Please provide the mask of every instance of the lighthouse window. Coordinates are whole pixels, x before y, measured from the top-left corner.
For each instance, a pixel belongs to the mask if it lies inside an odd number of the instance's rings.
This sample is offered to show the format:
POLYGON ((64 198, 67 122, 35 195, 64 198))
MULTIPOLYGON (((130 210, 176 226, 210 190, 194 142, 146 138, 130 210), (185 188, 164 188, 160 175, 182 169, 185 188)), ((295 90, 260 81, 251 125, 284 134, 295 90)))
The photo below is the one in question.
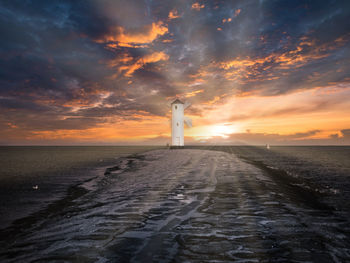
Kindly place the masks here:
POLYGON ((179 123, 177 123, 177 126, 179 126, 179 123))
POLYGON ((177 109, 177 105, 175 105, 175 111, 177 109))

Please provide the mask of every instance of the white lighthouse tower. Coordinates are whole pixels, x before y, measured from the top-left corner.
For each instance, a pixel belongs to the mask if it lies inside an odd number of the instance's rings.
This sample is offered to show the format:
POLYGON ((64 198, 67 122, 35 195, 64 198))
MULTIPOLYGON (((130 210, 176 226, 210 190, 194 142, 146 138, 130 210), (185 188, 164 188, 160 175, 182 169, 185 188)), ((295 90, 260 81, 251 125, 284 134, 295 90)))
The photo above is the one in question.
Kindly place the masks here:
POLYGON ((172 115, 172 146, 184 146, 184 104, 185 103, 181 102, 178 98, 171 103, 172 115))
POLYGON ((184 124, 185 122, 188 127, 192 127, 192 120, 189 118, 184 116, 184 110, 190 106, 189 102, 184 103, 178 99, 176 99, 171 103, 172 115, 172 146, 184 146, 184 124))

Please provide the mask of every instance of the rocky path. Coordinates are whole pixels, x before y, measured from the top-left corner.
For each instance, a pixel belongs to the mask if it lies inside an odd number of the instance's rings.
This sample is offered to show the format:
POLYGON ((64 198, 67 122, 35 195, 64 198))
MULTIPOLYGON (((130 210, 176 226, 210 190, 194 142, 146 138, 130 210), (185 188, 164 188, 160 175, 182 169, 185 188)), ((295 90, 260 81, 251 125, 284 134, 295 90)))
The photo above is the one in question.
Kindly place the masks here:
POLYGON ((81 193, 73 198, 67 199, 66 204, 42 213, 31 225, 8 238, 1 251, 0 258, 2 262, 186 262, 345 262, 350 260, 349 221, 339 216, 329 208, 318 202, 317 197, 296 185, 282 180, 268 174, 258 168, 239 159, 234 155, 223 151, 187 150, 158 150, 131 158, 123 159, 114 169, 109 169, 107 173, 72 190, 72 194, 81 193))

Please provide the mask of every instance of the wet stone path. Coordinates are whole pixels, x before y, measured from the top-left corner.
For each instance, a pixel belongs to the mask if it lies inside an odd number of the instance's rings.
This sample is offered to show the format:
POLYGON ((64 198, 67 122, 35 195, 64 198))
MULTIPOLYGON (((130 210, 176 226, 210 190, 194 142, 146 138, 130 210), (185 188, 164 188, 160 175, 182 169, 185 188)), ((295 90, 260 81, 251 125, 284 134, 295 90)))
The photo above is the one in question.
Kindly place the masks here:
POLYGON ((312 194, 308 195, 297 186, 288 186, 258 168, 239 159, 235 155, 224 152, 187 149, 183 150, 157 150, 130 158, 121 159, 119 164, 103 175, 78 187, 85 190, 83 194, 69 201, 69 205, 64 206, 58 211, 48 213, 34 222, 31 226, 3 244, 0 256, 1 262, 199 262, 346 262, 350 260, 349 221, 318 202, 312 194))

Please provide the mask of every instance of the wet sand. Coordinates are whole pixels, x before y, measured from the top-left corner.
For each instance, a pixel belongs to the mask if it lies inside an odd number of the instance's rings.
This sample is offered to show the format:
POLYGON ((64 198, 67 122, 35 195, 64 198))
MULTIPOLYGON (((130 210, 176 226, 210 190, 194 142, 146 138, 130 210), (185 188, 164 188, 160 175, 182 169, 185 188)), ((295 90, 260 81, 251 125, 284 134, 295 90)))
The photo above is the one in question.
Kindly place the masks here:
POLYGON ((126 158, 121 158, 116 166, 108 168, 105 174, 72 188, 65 199, 30 217, 17 222, 13 227, 2 232, 0 262, 230 262, 345 262, 350 260, 350 227, 349 220, 339 214, 330 207, 320 201, 318 194, 301 187, 298 181, 248 163, 240 159, 236 155, 217 151, 183 149, 179 150, 158 150, 126 158))

